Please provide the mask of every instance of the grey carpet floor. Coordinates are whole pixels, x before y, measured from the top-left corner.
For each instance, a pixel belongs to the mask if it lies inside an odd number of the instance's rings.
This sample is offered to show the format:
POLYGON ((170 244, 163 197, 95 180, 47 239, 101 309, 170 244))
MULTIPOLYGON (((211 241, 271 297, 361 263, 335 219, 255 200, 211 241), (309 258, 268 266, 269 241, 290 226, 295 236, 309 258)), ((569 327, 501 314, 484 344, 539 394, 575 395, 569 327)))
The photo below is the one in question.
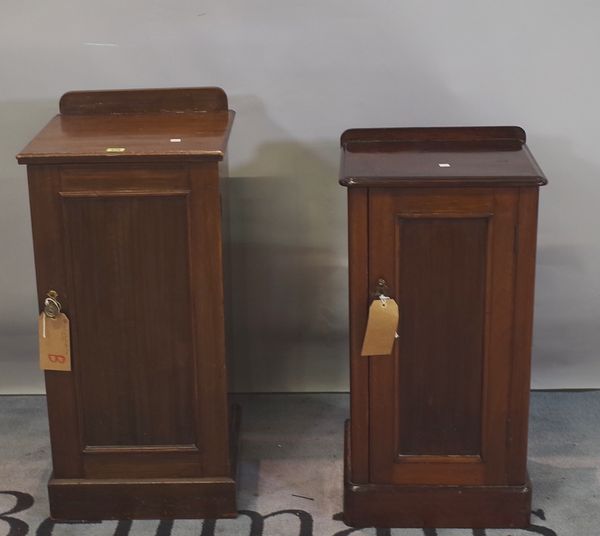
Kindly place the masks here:
POLYGON ((348 396, 341 394, 296 395, 245 395, 236 397, 243 408, 239 489, 239 508, 242 515, 236 520, 205 521, 197 520, 149 521, 56 524, 47 519, 48 509, 45 487, 51 468, 44 397, 30 396, 0 396, 0 536, 35 535, 196 536, 343 536, 351 534, 375 536, 515 536, 535 534, 550 536, 600 536, 600 391, 586 392, 537 392, 532 395, 529 460, 529 470, 534 489, 532 524, 527 530, 375 529, 352 530, 336 519, 342 507, 342 435, 343 423, 348 414, 348 396))

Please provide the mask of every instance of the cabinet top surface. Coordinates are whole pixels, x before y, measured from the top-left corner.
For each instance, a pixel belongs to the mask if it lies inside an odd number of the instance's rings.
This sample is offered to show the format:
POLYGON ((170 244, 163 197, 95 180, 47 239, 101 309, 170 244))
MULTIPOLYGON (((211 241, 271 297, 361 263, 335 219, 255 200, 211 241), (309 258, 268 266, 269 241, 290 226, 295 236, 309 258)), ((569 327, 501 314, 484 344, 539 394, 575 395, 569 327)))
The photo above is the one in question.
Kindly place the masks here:
POLYGON ((356 129, 346 131, 342 136, 342 160, 340 174, 340 183, 345 186, 384 186, 388 187, 446 185, 546 185, 546 178, 525 144, 525 132, 518 127, 444 127, 438 128, 356 129))
POLYGON ((178 90, 127 90, 103 92, 77 92, 65 94, 61 100, 61 113, 53 118, 17 156, 19 163, 31 164, 50 163, 125 161, 138 160, 221 160, 224 156, 234 115, 233 111, 227 109, 226 95, 215 87, 178 90), (222 100, 215 104, 215 96, 222 100))

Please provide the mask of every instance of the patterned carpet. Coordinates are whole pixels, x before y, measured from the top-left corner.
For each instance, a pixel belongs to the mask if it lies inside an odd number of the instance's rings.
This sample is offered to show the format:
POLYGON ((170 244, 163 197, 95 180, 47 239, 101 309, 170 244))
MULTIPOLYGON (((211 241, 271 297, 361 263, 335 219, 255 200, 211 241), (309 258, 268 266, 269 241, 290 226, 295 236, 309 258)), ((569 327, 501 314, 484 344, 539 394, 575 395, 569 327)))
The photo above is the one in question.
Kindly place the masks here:
POLYGON ((31 396, 1 396, 0 402, 0 536, 40 535, 141 536, 333 536, 359 535, 382 536, 520 536, 535 534, 547 536, 600 536, 600 391, 584 392, 533 392, 530 436, 529 469, 534 488, 532 524, 527 530, 387 529, 351 529, 338 520, 342 496, 342 428, 348 413, 348 397, 342 394, 294 395, 245 395, 236 397, 243 408, 239 498, 240 518, 233 520, 120 521, 107 521, 99 523, 55 523, 49 520, 45 486, 51 470, 44 397, 31 396))

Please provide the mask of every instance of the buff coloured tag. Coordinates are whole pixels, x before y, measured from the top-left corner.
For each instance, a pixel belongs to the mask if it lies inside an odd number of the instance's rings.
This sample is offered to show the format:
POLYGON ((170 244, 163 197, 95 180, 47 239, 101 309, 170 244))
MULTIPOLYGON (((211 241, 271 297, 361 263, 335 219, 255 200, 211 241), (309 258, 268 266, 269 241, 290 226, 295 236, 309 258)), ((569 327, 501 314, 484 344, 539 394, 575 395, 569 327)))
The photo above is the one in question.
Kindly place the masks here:
POLYGON ((55 318, 51 318, 43 312, 39 315, 38 328, 40 368, 44 370, 67 371, 71 371, 70 338, 69 321, 67 317, 64 313, 57 314, 55 318))
POLYGON ((395 340, 399 317, 399 311, 396 301, 383 295, 372 302, 369 311, 367 324, 361 352, 361 356, 382 356, 391 354, 395 340))

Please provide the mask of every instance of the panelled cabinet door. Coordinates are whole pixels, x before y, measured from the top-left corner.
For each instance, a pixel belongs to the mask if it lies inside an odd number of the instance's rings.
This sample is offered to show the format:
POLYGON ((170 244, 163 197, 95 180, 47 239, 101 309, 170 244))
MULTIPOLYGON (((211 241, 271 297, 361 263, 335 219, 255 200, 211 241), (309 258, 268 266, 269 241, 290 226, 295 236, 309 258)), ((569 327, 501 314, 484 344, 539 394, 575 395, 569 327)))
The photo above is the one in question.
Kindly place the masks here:
POLYGON ((164 164, 66 165, 44 168, 30 173, 33 219, 45 218, 53 246, 36 248, 37 265, 44 267, 44 280, 38 283, 57 288, 64 309, 71 319, 73 369, 71 373, 47 373, 48 398, 54 436, 63 434, 53 447, 55 477, 68 478, 130 478, 203 477, 229 474, 227 434, 219 432, 227 421, 224 371, 211 364, 213 356, 223 353, 223 311, 208 299, 213 292, 220 296, 221 266, 218 178, 215 164, 164 164))
POLYGON ((407 189, 397 190, 372 188, 369 197, 369 277, 373 291, 378 279, 384 278, 399 306, 398 336, 391 356, 370 356, 370 482, 401 484, 498 485, 506 482, 507 415, 511 365, 505 361, 511 356, 515 235, 517 218, 518 190, 509 188, 485 189, 407 189))

